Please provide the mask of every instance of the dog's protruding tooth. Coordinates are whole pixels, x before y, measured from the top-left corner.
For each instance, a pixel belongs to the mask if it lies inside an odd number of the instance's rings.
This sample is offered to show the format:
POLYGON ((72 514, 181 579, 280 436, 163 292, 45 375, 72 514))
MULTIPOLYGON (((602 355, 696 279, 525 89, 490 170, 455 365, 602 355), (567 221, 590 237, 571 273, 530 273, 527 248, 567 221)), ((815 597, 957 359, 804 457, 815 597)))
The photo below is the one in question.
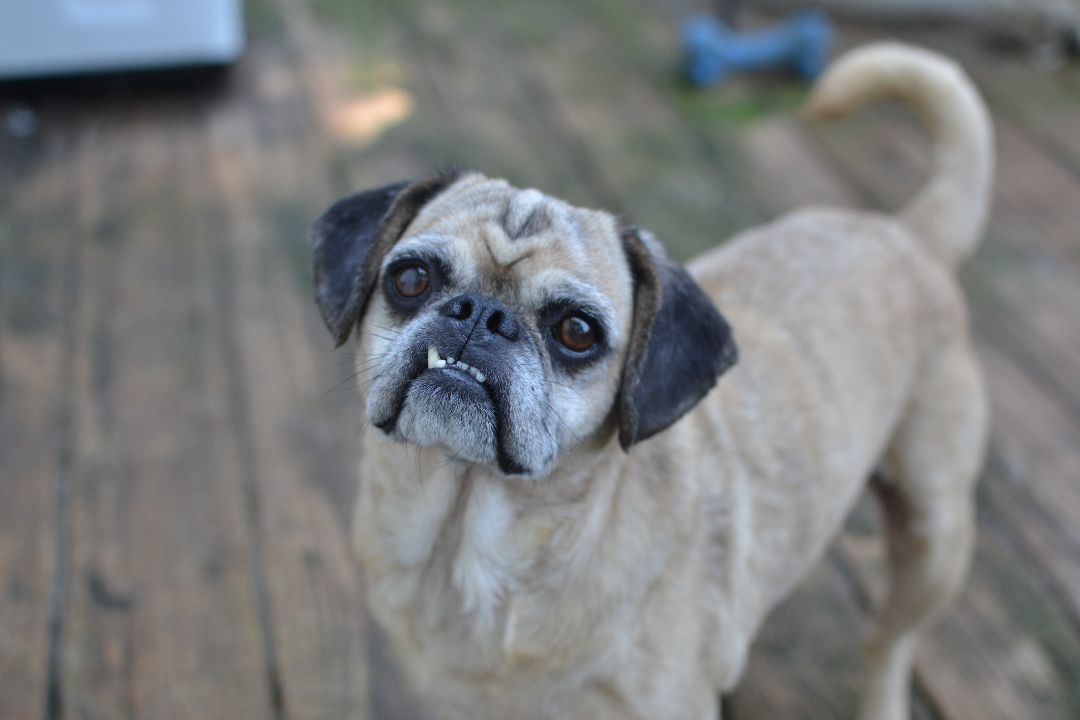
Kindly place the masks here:
POLYGON ((478 371, 476 371, 475 377, 481 384, 485 382, 486 378, 486 377, 482 372, 478 371))
POLYGON ((437 367, 437 363, 440 361, 439 354, 434 345, 428 347, 427 364, 427 368, 430 369, 437 367))
POLYGON ((446 363, 450 365, 456 364, 455 363, 455 358, 451 356, 450 356, 446 358, 446 363))
POLYGON ((467 371, 472 367, 465 362, 460 360, 457 362, 457 366, 462 369, 467 371))
POLYGON ((447 363, 447 361, 442 359, 440 359, 436 361, 435 366, 437 368, 442 368, 446 367, 447 363))

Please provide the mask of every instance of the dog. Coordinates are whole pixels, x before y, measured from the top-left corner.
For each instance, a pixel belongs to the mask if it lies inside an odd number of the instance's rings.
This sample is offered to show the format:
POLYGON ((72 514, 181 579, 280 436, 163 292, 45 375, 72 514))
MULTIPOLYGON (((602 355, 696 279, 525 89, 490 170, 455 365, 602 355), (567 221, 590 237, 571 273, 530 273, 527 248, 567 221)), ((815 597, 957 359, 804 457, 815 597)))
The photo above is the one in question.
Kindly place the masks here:
POLYGON ((316 304, 339 347, 356 331, 362 402, 366 415, 354 533, 370 606, 411 689, 430 718, 706 719, 719 716, 718 695, 736 686, 754 635, 769 612, 820 558, 863 488, 874 486, 884 508, 892 586, 867 643, 860 715, 865 720, 909 718, 909 687, 916 633, 948 603, 963 580, 973 541, 973 488, 984 454, 989 410, 953 269, 973 251, 987 216, 993 161, 992 125, 976 91, 959 68, 935 53, 899 44, 877 44, 850 52, 832 66, 812 91, 805 113, 814 118, 840 116, 884 95, 904 98, 929 121, 937 146, 934 176, 899 215, 808 208, 742 234, 683 267, 648 233, 612 216, 472 172, 447 173, 355 194, 336 203, 316 221, 312 233, 316 304))

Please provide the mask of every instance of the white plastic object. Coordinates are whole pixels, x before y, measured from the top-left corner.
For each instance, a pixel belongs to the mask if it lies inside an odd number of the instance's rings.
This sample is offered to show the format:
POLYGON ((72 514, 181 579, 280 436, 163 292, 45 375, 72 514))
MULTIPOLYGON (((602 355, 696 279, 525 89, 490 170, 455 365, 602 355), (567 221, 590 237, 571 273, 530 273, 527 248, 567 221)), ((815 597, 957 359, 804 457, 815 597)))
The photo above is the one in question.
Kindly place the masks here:
POLYGON ((243 26, 241 0, 1 0, 0 5, 0 78, 14 79, 65 74, 95 73, 116 70, 160 69, 180 66, 219 65, 235 61, 243 51, 243 26))

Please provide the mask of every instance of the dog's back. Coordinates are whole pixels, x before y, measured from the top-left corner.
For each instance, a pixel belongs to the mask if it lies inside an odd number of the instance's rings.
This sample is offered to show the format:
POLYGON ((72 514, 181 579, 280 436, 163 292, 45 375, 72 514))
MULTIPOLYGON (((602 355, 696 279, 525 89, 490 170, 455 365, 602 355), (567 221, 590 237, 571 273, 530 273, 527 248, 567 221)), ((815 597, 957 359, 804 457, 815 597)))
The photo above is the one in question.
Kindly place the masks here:
POLYGON ((904 715, 912 632, 952 595, 966 566, 972 531, 970 490, 982 459, 988 415, 981 377, 969 344, 965 305, 952 271, 975 247, 987 216, 993 165, 992 132, 987 112, 970 82, 954 64, 928 51, 896 44, 880 44, 853 51, 833 65, 812 93, 805 114, 814 117, 836 117, 880 96, 896 96, 911 103, 930 126, 935 140, 935 172, 928 183, 897 216, 824 209, 803 210, 746 233, 695 262, 691 270, 730 319, 740 346, 741 364, 697 410, 741 455, 734 488, 723 488, 748 510, 749 520, 728 530, 730 547, 748 547, 741 593, 751 584, 759 597, 752 616, 740 619, 749 632, 819 557, 871 474, 888 479, 879 485, 889 531, 894 585, 871 649, 862 717, 892 720, 904 715))

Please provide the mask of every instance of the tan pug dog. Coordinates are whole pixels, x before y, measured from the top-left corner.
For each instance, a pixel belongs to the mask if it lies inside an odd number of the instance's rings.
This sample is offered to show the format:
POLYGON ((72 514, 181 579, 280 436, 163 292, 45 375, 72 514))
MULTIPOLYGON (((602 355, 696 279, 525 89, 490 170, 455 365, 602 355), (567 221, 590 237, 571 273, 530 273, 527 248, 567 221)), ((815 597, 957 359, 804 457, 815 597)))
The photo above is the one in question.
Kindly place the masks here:
POLYGON ((588 210, 475 173, 449 174, 362 193, 337 202, 317 223, 313 235, 318 305, 339 346, 358 326, 362 397, 371 427, 365 432, 354 539, 365 568, 369 600, 411 687, 431 718, 706 719, 718 716, 718 695, 738 682, 751 640, 766 615, 818 560, 872 474, 886 512, 892 587, 869 644, 863 720, 906 719, 915 632, 953 596, 965 571, 973 536, 972 492, 987 434, 987 405, 953 269, 973 249, 985 219, 992 172, 992 130, 978 95, 956 66, 929 52, 898 45, 876 45, 852 53, 835 64, 814 90, 807 109, 811 116, 839 115, 881 95, 900 95, 922 112, 937 135, 937 165, 931 182, 899 217, 843 210, 806 209, 744 234, 683 268, 669 259, 657 241, 603 211, 588 210))

